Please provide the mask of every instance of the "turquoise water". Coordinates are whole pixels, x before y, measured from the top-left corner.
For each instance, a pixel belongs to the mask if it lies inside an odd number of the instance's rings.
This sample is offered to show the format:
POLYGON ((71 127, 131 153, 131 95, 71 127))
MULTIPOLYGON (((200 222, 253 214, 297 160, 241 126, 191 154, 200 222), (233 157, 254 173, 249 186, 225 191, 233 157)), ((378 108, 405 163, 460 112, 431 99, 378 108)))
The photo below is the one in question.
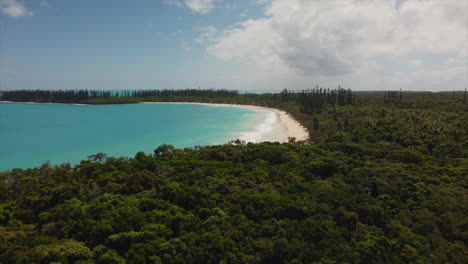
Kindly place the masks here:
POLYGON ((139 104, 117 105, 78 105, 54 104, 0 103, 0 171, 15 168, 23 168, 36 167, 48 160, 55 165, 67 162, 75 164, 92 154, 103 152, 110 156, 118 157, 122 156, 131 157, 138 151, 152 153, 155 148, 162 144, 171 144, 177 147, 191 147, 198 145, 220 144, 239 137, 242 132, 249 130, 251 120, 260 119, 263 112, 244 108, 183 104, 139 104))

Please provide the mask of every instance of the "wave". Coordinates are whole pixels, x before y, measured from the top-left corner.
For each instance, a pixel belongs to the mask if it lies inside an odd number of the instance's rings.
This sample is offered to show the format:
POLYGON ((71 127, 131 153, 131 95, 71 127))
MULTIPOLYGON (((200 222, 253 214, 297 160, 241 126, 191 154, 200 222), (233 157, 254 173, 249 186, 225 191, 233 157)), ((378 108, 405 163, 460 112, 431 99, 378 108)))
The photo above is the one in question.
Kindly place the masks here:
POLYGON ((259 121, 261 122, 254 126, 252 130, 246 131, 240 133, 239 139, 246 142, 250 142, 255 143, 267 141, 283 141, 285 137, 285 129, 280 122, 278 114, 274 112, 268 111, 261 111, 267 113, 261 113, 262 118, 263 120, 261 121, 255 118, 245 125, 248 126, 259 121))

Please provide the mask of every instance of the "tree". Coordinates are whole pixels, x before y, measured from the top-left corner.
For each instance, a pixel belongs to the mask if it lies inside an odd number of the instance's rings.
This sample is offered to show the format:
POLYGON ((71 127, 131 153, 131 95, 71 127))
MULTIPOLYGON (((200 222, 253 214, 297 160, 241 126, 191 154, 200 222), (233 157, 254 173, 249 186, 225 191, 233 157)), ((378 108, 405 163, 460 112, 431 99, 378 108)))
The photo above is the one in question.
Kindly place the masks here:
POLYGON ((93 161, 97 161, 101 162, 106 160, 107 159, 107 155, 105 153, 101 152, 100 152, 98 153, 97 153, 93 155, 88 156, 88 160, 93 161))
POLYGON ((314 116, 313 121, 313 126, 314 130, 318 130, 319 128, 319 122, 317 116, 314 116))
POLYGON ((155 149, 154 152, 156 157, 167 157, 171 155, 174 149, 174 145, 164 144, 155 149))

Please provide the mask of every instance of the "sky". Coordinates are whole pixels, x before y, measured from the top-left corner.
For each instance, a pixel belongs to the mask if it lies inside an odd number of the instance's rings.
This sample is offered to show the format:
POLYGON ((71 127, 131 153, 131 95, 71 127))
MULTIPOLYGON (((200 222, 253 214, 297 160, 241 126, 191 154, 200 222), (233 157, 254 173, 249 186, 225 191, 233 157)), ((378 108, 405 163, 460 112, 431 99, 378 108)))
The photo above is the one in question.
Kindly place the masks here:
POLYGON ((272 92, 313 88, 317 85, 327 88, 345 87, 355 90, 386 90, 443 91, 462 90, 468 87, 468 0, 202 0, 0 0, 0 90, 27 89, 172 89, 199 88, 236 89, 241 91, 272 92))

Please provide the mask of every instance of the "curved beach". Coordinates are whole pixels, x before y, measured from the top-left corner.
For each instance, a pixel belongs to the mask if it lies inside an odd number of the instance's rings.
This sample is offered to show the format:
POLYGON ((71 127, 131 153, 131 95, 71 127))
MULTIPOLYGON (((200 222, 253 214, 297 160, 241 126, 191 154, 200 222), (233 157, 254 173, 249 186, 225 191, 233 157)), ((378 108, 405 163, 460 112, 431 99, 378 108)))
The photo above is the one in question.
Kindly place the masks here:
MULTIPOLYGON (((256 133, 253 131, 241 135, 239 139, 244 140, 247 142, 254 142, 271 141, 288 142, 288 138, 294 138, 299 141, 304 141, 309 138, 309 134, 308 130, 304 127, 296 120, 290 115, 286 112, 278 109, 251 105, 230 104, 212 103, 183 102, 140 102, 146 104, 193 104, 213 106, 217 106, 238 107, 264 111, 270 112, 274 114, 272 119, 267 120, 258 126, 263 126, 267 125, 273 127, 273 126, 277 128, 281 127, 280 136, 276 136, 273 140, 269 135, 259 136, 251 136, 256 133)), ((266 115, 264 119, 269 119, 266 115)))
MULTIPOLYGON (((252 105, 231 104, 213 103, 185 102, 139 102, 143 104, 191 104, 213 106, 238 107, 269 112, 274 113, 274 118, 268 119, 266 116, 263 123, 257 125, 257 130, 266 130, 260 126, 269 126, 271 129, 273 126, 275 131, 270 131, 270 135, 260 135, 258 131, 247 131, 236 138, 249 142, 257 143, 260 142, 269 141, 288 142, 289 138, 294 138, 298 141, 305 141, 309 139, 309 131, 290 115, 286 112, 275 108, 271 108, 252 105), (275 136, 271 136, 274 132, 275 136)), ((46 103, 22 102, 0 101, 0 103, 16 103, 39 104, 64 104, 62 103, 46 103)), ((72 104, 75 105, 83 105, 81 104, 72 104)))

